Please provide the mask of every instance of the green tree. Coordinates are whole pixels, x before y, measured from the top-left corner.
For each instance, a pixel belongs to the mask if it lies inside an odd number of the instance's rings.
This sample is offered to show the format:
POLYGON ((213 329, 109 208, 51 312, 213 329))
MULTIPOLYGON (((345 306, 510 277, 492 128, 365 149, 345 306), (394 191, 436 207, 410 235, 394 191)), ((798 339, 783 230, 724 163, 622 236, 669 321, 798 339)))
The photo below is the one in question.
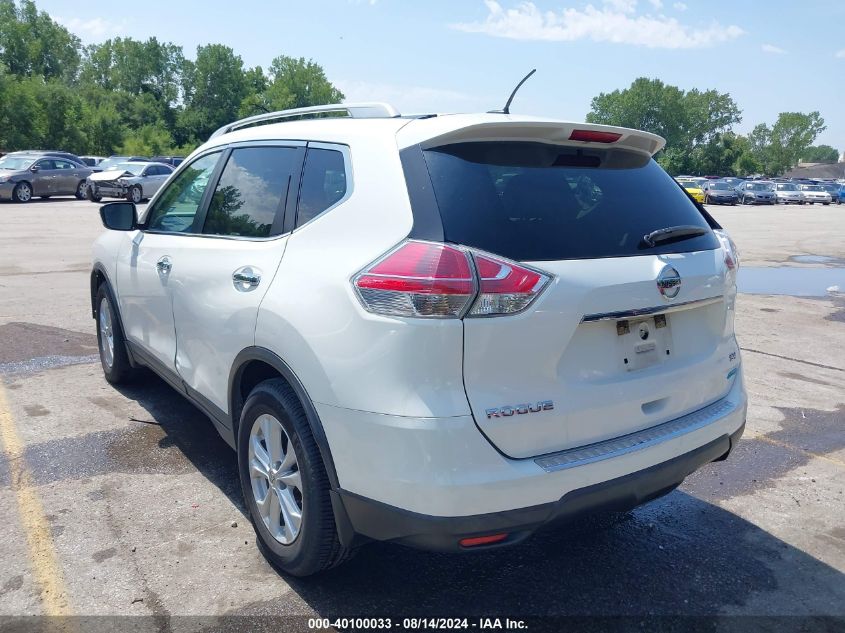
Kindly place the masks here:
POLYGON ((0 64, 4 64, 11 74, 22 76, 39 76, 45 79, 63 79, 70 82, 77 76, 80 60, 80 40, 65 28, 57 23, 45 12, 39 12, 33 0, 22 0, 19 6, 12 0, 0 0, 0 64))
POLYGON ((591 110, 587 116, 587 121, 646 130, 666 138, 666 149, 658 159, 664 167, 672 173, 708 171, 697 162, 709 152, 710 160, 721 139, 741 118, 739 108, 730 96, 713 90, 702 91, 695 89, 687 92, 656 79, 638 78, 628 88, 598 95, 591 101, 591 110), (705 149, 711 142, 715 144, 710 150, 705 149))
POLYGON ((820 163, 838 163, 840 156, 839 151, 835 148, 828 145, 809 146, 801 155, 801 162, 820 163))
POLYGON ((802 154, 806 152, 816 138, 826 127, 823 118, 815 111, 808 114, 793 112, 780 113, 774 125, 770 128, 765 124, 758 124, 749 136, 755 159, 762 165, 764 172, 770 175, 779 175, 797 164, 802 154))
POLYGON ((217 43, 198 47, 196 60, 193 64, 183 65, 183 71, 185 107, 181 117, 180 125, 188 137, 204 140, 217 128, 237 118, 240 107, 247 94, 247 86, 241 57, 235 54, 231 48, 217 43))
POLYGON ((270 82, 267 92, 267 100, 270 110, 276 110, 339 103, 344 99, 344 94, 329 82, 322 67, 311 60, 284 56, 274 58, 269 69, 270 82))

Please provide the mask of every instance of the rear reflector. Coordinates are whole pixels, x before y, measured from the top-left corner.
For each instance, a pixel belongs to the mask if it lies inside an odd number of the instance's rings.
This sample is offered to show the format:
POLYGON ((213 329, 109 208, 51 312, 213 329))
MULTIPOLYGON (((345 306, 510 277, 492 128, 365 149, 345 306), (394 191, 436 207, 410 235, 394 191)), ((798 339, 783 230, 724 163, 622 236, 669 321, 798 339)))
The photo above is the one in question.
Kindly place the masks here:
POLYGON ((437 317, 492 316, 512 314, 522 311, 538 296, 550 280, 549 275, 514 262, 459 246, 410 240, 405 242, 358 274, 353 280, 354 287, 365 308, 371 312, 384 315, 414 317, 437 317))
POLYGON ((602 131, 586 130, 573 130, 568 140, 588 142, 609 143, 613 143, 619 140, 622 135, 618 133, 602 131))
POLYGON ((503 541, 508 537, 508 533, 502 533, 490 535, 465 538, 460 540, 459 543, 462 547, 471 547, 491 544, 503 541))

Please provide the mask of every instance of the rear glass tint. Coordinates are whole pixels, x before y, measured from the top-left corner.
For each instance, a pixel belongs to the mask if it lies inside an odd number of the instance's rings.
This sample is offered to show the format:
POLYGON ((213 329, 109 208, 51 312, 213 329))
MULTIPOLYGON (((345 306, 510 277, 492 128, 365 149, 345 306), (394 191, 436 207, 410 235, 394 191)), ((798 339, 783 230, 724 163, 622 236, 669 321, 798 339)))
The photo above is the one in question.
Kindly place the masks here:
POLYGON ((445 240, 481 249, 517 260, 532 261, 617 257, 716 249, 719 245, 706 220, 686 194, 662 168, 649 158, 619 149, 592 150, 526 142, 473 142, 425 150, 424 154, 442 220, 445 240), (678 225, 699 226, 708 230, 706 235, 681 241, 662 243, 650 249, 643 242, 643 236, 655 230, 678 225))

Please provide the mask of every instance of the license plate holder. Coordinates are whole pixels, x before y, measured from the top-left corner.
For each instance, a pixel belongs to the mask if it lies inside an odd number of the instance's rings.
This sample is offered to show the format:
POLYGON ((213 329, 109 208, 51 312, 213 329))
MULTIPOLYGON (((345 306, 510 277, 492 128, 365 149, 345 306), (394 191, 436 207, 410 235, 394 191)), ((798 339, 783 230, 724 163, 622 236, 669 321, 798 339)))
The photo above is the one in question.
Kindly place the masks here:
POLYGON ((616 322, 617 338, 620 355, 620 361, 626 371, 636 371, 662 363, 671 356, 668 315, 656 315, 651 317, 629 319, 616 322))

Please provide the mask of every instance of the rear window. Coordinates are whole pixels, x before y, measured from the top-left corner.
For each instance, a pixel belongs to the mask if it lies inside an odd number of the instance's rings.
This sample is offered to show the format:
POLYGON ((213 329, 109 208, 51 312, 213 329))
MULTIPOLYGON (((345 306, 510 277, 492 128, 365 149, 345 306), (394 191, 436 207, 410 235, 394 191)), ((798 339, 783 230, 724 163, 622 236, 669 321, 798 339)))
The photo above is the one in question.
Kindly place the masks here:
POLYGON ((655 230, 672 226, 691 225, 709 229, 709 224, 688 196, 661 167, 649 158, 619 149, 593 150, 525 142, 473 142, 431 149, 423 151, 443 225, 445 240, 481 249, 517 260, 528 261, 619 257, 716 249, 719 245, 713 233, 681 241, 662 243, 650 249, 643 242, 643 236, 655 230))

